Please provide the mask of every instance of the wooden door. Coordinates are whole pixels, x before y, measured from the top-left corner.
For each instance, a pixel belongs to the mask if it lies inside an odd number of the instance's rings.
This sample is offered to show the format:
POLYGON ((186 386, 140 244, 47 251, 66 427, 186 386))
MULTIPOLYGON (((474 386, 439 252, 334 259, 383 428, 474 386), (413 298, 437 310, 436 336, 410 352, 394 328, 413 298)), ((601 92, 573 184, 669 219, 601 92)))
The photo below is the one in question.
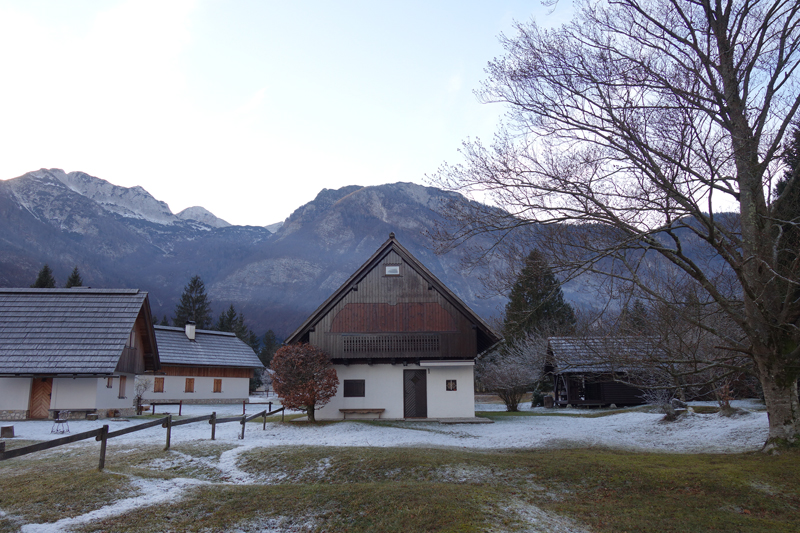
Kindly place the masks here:
POLYGON ((51 399, 52 387, 52 378, 33 378, 31 390, 29 413, 29 418, 34 419, 47 419, 49 415, 49 411, 51 399))
POLYGON ((424 370, 404 370, 404 418, 427 418, 427 385, 426 380, 427 372, 424 370))

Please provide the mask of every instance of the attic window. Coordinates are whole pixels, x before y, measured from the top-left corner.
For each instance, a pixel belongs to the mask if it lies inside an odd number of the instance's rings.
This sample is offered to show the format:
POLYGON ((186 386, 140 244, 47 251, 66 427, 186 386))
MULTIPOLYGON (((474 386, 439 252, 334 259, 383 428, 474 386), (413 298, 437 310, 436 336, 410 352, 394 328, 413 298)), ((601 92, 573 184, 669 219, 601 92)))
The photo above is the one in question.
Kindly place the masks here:
POLYGON ((388 276, 399 276, 400 274, 400 266, 398 265, 386 265, 385 268, 385 275, 388 276))

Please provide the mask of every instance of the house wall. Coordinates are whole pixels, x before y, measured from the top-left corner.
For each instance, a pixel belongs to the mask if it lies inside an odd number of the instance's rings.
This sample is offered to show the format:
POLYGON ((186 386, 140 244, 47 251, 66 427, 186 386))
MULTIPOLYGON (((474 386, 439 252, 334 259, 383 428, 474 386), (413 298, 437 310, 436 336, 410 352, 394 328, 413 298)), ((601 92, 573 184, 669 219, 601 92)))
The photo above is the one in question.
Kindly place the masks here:
MULTIPOLYGON (((474 379, 472 366, 437 367, 426 368, 410 364, 408 366, 383 364, 368 365, 362 364, 346 365, 334 365, 339 379, 339 387, 335 397, 314 415, 318 419, 343 419, 343 414, 338 410, 345 408, 381 408, 386 409, 380 418, 399 419, 404 418, 403 377, 403 370, 425 369, 427 373, 427 400, 428 418, 474 417, 474 379), (344 397, 342 381, 346 379, 365 379, 365 397, 344 397), (457 391, 446 391, 446 380, 457 380, 457 391)), ((364 418, 368 419, 377 418, 376 414, 347 414, 348 419, 364 418)))
POLYGON ((29 406, 32 378, 28 377, 5 377, 0 379, 0 419, 5 420, 20 420, 26 418, 29 406))
POLYGON ((227 377, 215 378, 222 380, 222 393, 213 393, 213 387, 214 377, 196 376, 195 372, 187 375, 158 375, 164 378, 164 393, 155 393, 152 386, 153 376, 140 376, 136 379, 149 379, 151 383, 150 390, 146 392, 143 398, 146 402, 174 402, 181 401, 188 404, 195 403, 234 403, 249 399, 249 377, 227 377), (193 377, 195 393, 185 393, 185 383, 186 377, 193 377))
POLYGON ((458 366, 456 367, 436 367, 428 368, 429 372, 427 378, 428 400, 428 418, 463 418, 475 416, 474 382, 474 366, 458 366), (446 380, 456 380, 457 391, 447 391, 446 386, 446 380))
POLYGON ((118 411, 124 416, 133 414, 133 383, 135 378, 134 374, 121 374, 113 376, 112 388, 107 388, 107 377, 70 378, 72 377, 54 378, 50 409, 74 410, 83 409, 95 409, 100 416, 106 416, 110 410, 118 411), (120 375, 127 377, 122 399, 120 396, 120 375))
MULTIPOLYGON (((117 410, 123 415, 133 415, 133 384, 135 376, 131 374, 126 374, 125 398, 119 398, 119 375, 114 376, 113 387, 108 389, 106 377, 57 377, 53 378, 49 409, 54 410, 96 410, 101 417, 107 416, 109 410, 117 410)), ((32 378, 28 377, 0 378, 0 419, 8 420, 25 419, 28 414, 32 378)))

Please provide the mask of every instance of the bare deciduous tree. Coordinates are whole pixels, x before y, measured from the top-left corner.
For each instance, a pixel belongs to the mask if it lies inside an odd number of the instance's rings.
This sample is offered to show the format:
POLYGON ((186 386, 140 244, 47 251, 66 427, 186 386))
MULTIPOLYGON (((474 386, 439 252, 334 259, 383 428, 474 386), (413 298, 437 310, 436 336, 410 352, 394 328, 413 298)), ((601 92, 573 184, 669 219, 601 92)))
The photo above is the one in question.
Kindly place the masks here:
POLYGON ((145 394, 152 389, 153 381, 150 377, 138 376, 135 381, 134 392, 134 403, 137 415, 142 415, 142 401, 145 394))
POLYGON ((646 271, 672 265, 683 283, 690 283, 705 294, 744 334, 741 339, 727 338, 711 324, 697 324, 727 342, 725 349, 749 356, 763 389, 769 418, 769 435, 765 449, 797 441, 800 427, 797 381, 800 370, 800 252, 793 246, 800 224, 791 201, 800 185, 798 170, 787 181, 780 197, 771 197, 772 184, 781 174, 782 143, 800 106, 800 4, 794 0, 619 0, 607 2, 578 2, 574 21, 550 32, 531 24, 518 24, 516 37, 502 39, 507 55, 489 64, 489 76, 481 93, 484 100, 509 105, 508 126, 500 131, 490 148, 477 141, 465 143, 466 164, 442 168, 434 183, 507 209, 508 215, 472 204, 453 205, 449 213, 452 224, 438 233, 447 246, 458 245, 476 234, 493 234, 500 242, 523 226, 562 277, 590 270, 638 289, 669 306, 685 304, 651 289, 646 271))
POLYGON ((490 355, 479 361, 477 371, 478 380, 486 389, 496 393, 505 403, 507 412, 515 412, 519 410, 519 404, 526 393, 532 390, 543 377, 547 343, 544 337, 534 334, 528 334, 510 345, 506 345, 490 355))

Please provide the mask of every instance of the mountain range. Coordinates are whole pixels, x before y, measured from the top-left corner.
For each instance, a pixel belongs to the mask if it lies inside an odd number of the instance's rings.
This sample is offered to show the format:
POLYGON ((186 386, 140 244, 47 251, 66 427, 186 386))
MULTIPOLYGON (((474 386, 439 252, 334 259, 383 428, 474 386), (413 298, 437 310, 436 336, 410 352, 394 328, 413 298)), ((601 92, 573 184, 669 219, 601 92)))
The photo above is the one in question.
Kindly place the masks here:
POLYGON ((59 169, 43 169, 0 182, 0 287, 28 287, 44 263, 48 263, 61 284, 76 265, 86 286, 139 288, 149 292, 153 313, 158 317, 171 316, 184 286, 193 275, 201 275, 216 315, 231 304, 246 316, 249 326, 259 334, 270 328, 281 337, 291 332, 385 241, 390 233, 482 317, 489 319, 498 315, 506 301, 501 296, 483 300, 479 295, 481 287, 476 275, 464 275, 460 267, 463 251, 456 250, 445 255, 435 255, 425 231, 441 220, 436 209, 442 202, 464 199, 457 194, 410 183, 396 183, 370 187, 350 186, 335 190, 323 189, 314 200, 298 208, 282 223, 261 227, 232 225, 201 207, 191 207, 176 214, 141 187, 121 187, 79 171, 67 173, 59 169))

